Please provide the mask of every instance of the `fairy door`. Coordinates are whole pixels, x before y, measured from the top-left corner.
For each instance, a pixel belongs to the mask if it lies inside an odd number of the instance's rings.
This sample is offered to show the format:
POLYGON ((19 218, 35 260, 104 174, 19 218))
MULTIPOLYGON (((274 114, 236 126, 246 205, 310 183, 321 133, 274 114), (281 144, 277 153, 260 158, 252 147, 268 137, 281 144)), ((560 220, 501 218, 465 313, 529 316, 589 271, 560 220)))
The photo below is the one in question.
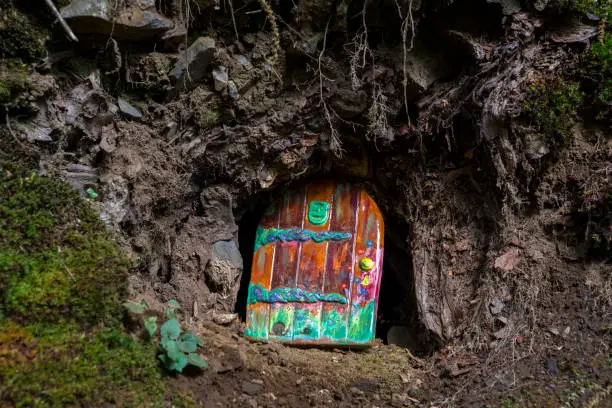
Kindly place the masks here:
POLYGON ((383 246, 384 224, 378 206, 365 191, 344 183, 320 181, 287 192, 264 214, 257 231, 247 304, 246 337, 262 341, 275 340, 281 342, 298 344, 367 346, 374 340, 377 308, 383 261, 383 246))

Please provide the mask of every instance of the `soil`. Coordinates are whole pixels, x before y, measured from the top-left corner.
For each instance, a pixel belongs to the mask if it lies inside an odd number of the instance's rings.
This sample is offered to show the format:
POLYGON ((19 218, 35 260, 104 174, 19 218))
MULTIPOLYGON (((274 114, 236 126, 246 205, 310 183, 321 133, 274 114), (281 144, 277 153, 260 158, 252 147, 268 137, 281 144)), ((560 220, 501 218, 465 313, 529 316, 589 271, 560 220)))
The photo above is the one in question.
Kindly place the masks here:
MULTIPOLYGON (((153 309, 176 298, 188 316, 189 325, 207 339, 208 371, 170 379, 172 386, 191 393, 202 406, 573 406, 611 406, 611 329, 612 286, 611 249, 612 146, 609 103, 601 99, 607 71, 588 51, 610 29, 578 9, 552 2, 460 1, 451 2, 389 1, 332 1, 270 2, 273 20, 257 1, 212 2, 156 1, 157 10, 188 34, 135 41, 98 34, 106 25, 78 34, 79 44, 69 43, 58 24, 44 53, 0 45, 0 94, 3 104, 0 161, 19 161, 47 176, 64 179, 89 198, 88 187, 99 195, 90 203, 138 266, 129 278, 131 299, 146 299, 153 309), (243 322, 255 229, 264 208, 285 188, 320 177, 344 179, 364 186, 382 209, 385 220, 385 260, 378 327, 379 344, 369 351, 311 350, 275 345, 253 345, 243 338, 241 324, 225 327, 212 322, 235 312, 243 322), (229 267, 226 273, 207 273, 215 264, 214 243, 228 241, 240 249, 243 267, 229 267), (410 332, 409 349, 386 344, 388 329, 400 326, 410 332)), ((51 23, 16 3, 10 13, 0 10, 0 17, 39 26, 51 23)), ((116 7, 145 7, 127 0, 116 7)))

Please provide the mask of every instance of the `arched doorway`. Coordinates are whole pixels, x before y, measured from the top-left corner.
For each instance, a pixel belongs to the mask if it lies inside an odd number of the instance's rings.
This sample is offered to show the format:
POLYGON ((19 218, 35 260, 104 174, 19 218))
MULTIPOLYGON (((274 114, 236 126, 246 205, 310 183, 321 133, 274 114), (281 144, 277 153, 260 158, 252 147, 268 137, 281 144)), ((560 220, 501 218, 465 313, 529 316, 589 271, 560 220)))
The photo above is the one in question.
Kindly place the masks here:
POLYGON ((274 340, 285 343, 296 344, 342 346, 367 346, 374 340, 376 329, 376 317, 382 272, 384 240, 384 222, 379 208, 366 191, 346 183, 322 180, 286 191, 264 214, 257 230, 247 299, 246 336, 252 339, 265 341, 274 340))

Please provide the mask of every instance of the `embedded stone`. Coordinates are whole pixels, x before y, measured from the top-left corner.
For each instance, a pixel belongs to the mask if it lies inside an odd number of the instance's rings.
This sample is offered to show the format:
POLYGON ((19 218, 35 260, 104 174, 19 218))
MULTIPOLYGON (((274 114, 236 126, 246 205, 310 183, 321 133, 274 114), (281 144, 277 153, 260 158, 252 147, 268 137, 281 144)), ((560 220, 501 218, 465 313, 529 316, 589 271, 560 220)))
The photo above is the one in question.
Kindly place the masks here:
POLYGON ((118 104, 120 112, 125 116, 131 118, 135 119, 139 119, 142 118, 142 113, 136 108, 130 104, 122 98, 118 98, 118 104))
POLYGON ((118 10, 115 10, 115 2, 108 0, 75 0, 61 10, 61 14, 73 31, 77 33, 110 35, 119 40, 149 40, 159 38, 167 31, 174 27, 174 23, 169 19, 156 12, 153 1, 147 0, 132 0, 118 10))
POLYGON ((184 53, 169 74, 170 79, 175 85, 177 90, 188 89, 192 87, 205 77, 209 65, 215 53, 215 40, 209 37, 198 37, 184 53))

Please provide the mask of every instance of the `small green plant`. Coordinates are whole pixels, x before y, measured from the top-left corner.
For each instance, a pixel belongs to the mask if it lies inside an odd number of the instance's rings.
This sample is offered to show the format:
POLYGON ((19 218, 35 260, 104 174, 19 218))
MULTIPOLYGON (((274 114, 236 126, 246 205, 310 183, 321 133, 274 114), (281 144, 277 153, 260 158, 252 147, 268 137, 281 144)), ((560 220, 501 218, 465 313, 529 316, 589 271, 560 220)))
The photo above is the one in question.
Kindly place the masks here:
POLYGON ((558 150, 568 146, 571 141, 571 129, 573 122, 573 116, 582 103, 582 94, 579 83, 573 82, 566 82, 562 79, 558 78, 547 81, 541 81, 532 85, 527 88, 526 97, 523 106, 523 115, 537 130, 554 150, 558 150))
MULTIPOLYGON (((158 357, 166 368, 170 371, 182 372, 186 366, 191 365, 203 369, 207 368, 208 364, 197 352, 197 347, 203 345, 203 340, 193 333, 188 332, 182 333, 180 324, 177 318, 177 311, 180 310, 180 304, 175 300, 170 300, 164 307, 164 313, 168 320, 160 326, 160 345, 161 351, 158 357)), ((143 314, 148 308, 148 304, 143 299, 140 303, 130 302, 124 303, 124 307, 134 314, 143 314)), ((153 338, 157 330, 157 316, 150 316, 144 320, 144 325, 150 337, 153 338)))
POLYGON ((173 316, 160 327, 161 341, 161 345, 163 352, 157 356, 168 370, 181 372, 186 366, 190 364, 200 368, 205 368, 209 365, 200 355, 196 353, 197 346, 202 344, 201 340, 194 334, 188 332, 181 335, 180 323, 173 316))

